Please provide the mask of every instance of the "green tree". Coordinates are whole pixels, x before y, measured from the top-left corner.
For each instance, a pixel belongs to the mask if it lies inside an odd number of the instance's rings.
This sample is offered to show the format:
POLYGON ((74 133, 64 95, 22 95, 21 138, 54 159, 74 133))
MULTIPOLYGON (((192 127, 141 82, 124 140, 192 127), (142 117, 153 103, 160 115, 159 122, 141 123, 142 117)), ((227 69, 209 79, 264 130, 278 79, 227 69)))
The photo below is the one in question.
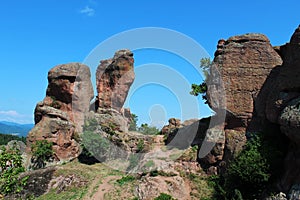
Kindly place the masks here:
POLYGON ((131 114, 131 120, 129 128, 129 131, 137 131, 137 126, 138 116, 134 114, 131 114))
POLYGON ((205 77, 204 81, 200 84, 192 84, 190 94, 196 96, 198 96, 200 94, 202 95, 202 99, 207 103, 207 94, 206 96, 207 90, 207 80, 210 74, 210 68, 212 64, 210 58, 202 58, 200 61, 200 68, 201 68, 203 73, 205 77))
POLYGON ((31 147, 32 154, 32 158, 33 168, 36 169, 43 168, 46 166, 46 162, 50 160, 53 156, 54 153, 52 149, 53 145, 53 143, 46 140, 37 140, 31 147))

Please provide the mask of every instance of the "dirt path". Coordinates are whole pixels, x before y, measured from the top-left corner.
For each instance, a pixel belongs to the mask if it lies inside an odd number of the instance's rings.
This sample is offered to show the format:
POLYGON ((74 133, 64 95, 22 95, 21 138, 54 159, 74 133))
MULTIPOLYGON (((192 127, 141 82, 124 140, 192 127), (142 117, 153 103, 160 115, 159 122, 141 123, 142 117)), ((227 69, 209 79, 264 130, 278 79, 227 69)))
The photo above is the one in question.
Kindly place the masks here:
MULTIPOLYGON (((99 186, 96 192, 91 199, 90 197, 89 200, 104 200, 104 197, 105 193, 109 192, 110 190, 114 188, 114 185, 110 183, 111 181, 116 180, 122 177, 118 176, 107 176, 109 177, 105 177, 102 181, 102 182, 99 186)), ((93 189, 97 183, 93 184, 92 191, 93 189)), ((90 192, 89 193, 90 195, 90 192)))

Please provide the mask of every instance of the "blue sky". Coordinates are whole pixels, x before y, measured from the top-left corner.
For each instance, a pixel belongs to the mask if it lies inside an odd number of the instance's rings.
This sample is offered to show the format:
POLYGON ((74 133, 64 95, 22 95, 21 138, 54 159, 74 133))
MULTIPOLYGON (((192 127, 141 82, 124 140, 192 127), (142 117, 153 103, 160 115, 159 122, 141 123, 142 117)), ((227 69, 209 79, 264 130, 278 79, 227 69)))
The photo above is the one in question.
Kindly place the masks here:
MULTIPOLYGON (((28 1, 16 0, 12 1, 2 0, 0 8, 0 25, 1 29, 0 46, 1 56, 0 79, 0 120, 14 121, 21 123, 32 123, 34 108, 37 102, 42 100, 45 96, 47 84, 47 71, 58 64, 73 62, 83 62, 93 49, 107 39, 121 32, 137 28, 150 27, 158 27, 171 29, 186 35, 196 41, 207 51, 209 55, 213 56, 217 42, 221 38, 227 38, 234 35, 252 32, 265 33, 274 45, 280 45, 289 41, 291 35, 300 22, 299 8, 300 4, 299 0, 275 1, 268 0, 236 1, 205 1, 199 0, 181 1, 177 0, 125 1, 67 0, 32 0, 28 1)), ((184 119, 210 115, 209 109, 201 102, 201 98, 195 98, 200 111, 196 114, 192 111, 197 109, 179 98, 186 98, 183 93, 178 94, 168 87, 158 84, 148 84, 131 93, 130 98, 126 103, 139 117, 141 123, 158 124, 158 121, 163 121, 170 117, 176 117, 184 119), (191 110, 182 111, 180 106, 191 110)), ((157 50, 148 49, 135 51, 136 70, 141 70, 146 66, 154 68, 159 66, 178 74, 188 83, 201 82, 201 77, 190 64, 181 58, 168 52, 157 50)), ((183 87, 179 82, 178 88, 183 87)), ((97 66, 90 66, 92 70, 97 66)), ((164 79, 171 78, 164 75, 164 79)), ((185 94, 189 96, 189 90, 185 94)), ((199 52, 199 61, 201 57, 199 52)))

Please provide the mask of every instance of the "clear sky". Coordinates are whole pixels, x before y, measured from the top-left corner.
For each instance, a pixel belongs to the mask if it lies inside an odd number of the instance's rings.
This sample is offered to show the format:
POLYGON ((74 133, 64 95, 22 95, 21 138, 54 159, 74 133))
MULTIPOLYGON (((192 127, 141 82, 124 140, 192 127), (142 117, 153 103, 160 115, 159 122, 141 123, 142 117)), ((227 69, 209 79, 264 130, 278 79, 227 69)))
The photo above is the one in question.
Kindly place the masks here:
MULTIPOLYGON (((11 1, 3 0, 0 5, 0 25, 1 29, 0 46, 1 57, 0 80, 0 120, 12 121, 22 123, 32 123, 34 108, 37 102, 42 100, 45 96, 47 84, 47 72, 57 64, 72 62, 83 62, 93 49, 107 39, 112 36, 131 29, 147 27, 158 27, 170 29, 182 33, 199 43, 208 53, 212 57, 219 39, 250 32, 263 33, 267 35, 273 45, 280 45, 286 43, 295 29, 300 23, 300 17, 299 13, 300 1, 296 0, 277 1, 271 0, 232 1, 172 0, 131 0, 125 1, 105 0, 15 0, 11 1)), ((138 115, 141 123, 152 123, 156 125, 170 117, 185 119, 210 115, 209 109, 202 103, 201 98, 190 97, 195 99, 200 111, 195 113, 194 104, 189 104, 190 100, 181 100, 189 97, 189 89, 186 94, 180 90, 185 83, 201 82, 201 77, 187 61, 169 52, 147 49, 135 51, 136 70, 144 73, 152 68, 154 72, 149 71, 147 83, 131 92, 126 105, 131 107, 132 111, 138 115), (157 80, 151 84, 151 77, 155 77, 156 74, 172 82, 181 81, 170 89, 167 82, 163 84, 157 80), (178 75, 178 79, 171 79, 178 75)), ((138 83, 143 83, 143 75, 136 79, 138 83)), ((93 74, 96 66, 90 66, 93 74)), ((104 54, 98 58, 103 59, 104 54)), ((201 57, 199 52, 199 61, 201 57)))

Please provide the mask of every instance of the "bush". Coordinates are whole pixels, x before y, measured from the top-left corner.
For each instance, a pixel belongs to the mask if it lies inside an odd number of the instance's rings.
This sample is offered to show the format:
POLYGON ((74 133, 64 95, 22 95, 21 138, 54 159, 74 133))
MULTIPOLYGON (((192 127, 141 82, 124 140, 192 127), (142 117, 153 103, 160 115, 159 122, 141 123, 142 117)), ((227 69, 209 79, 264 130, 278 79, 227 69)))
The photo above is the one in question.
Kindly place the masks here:
POLYGON ((129 171, 133 169, 138 166, 140 159, 141 155, 137 154, 131 154, 129 157, 129 166, 127 167, 127 171, 129 171))
POLYGON ((127 183, 135 180, 135 177, 133 176, 126 176, 122 177, 122 178, 117 180, 117 183, 122 186, 123 185, 127 183))
POLYGON ((110 149, 110 142, 105 138, 100 135, 100 134, 92 132, 93 131, 84 131, 81 137, 82 141, 83 150, 81 154, 88 159, 93 159, 95 158, 101 162, 107 159, 110 149))
POLYGON ((48 161, 53 157, 53 153, 54 153, 52 149, 53 145, 53 143, 46 140, 38 140, 31 146, 32 156, 33 154, 32 161, 34 170, 35 169, 37 169, 45 167, 47 161, 48 161))
POLYGON ((20 151, 16 148, 12 148, 9 150, 5 150, 7 149, 3 148, 1 153, 0 154, 0 165, 1 169, 0 176, 0 193, 6 195, 14 192, 18 193, 21 192, 23 186, 25 186, 27 181, 28 177, 24 177, 23 179, 19 180, 19 177, 20 173, 24 172, 25 170, 22 164, 22 159, 20 151))
POLYGON ((129 128, 129 131, 136 131, 137 130, 137 126, 138 116, 134 114, 131 114, 131 120, 129 128))
POLYGON ((268 182, 270 177, 270 172, 269 170, 270 166, 263 152, 264 152, 262 144, 262 134, 258 134, 253 136, 253 138, 247 143, 246 147, 232 163, 230 163, 225 179, 225 188, 229 191, 234 191, 235 189, 239 190, 244 197, 250 199, 258 198, 266 188, 268 182))
POLYGON ((137 152, 142 152, 144 149, 145 145, 143 140, 139 140, 137 146, 137 152))
POLYGON ((251 137, 248 141, 244 149, 234 160, 229 163, 229 166, 225 174, 222 176, 210 177, 210 183, 214 186, 216 193, 216 198, 221 199, 257 199, 261 198, 263 194, 272 190, 271 186, 272 180, 275 180, 279 173, 276 167, 282 158, 283 153, 276 148, 278 142, 274 142, 265 136, 268 134, 256 133, 251 135, 251 137))
POLYGON ((139 129, 137 130, 143 134, 148 135, 158 135, 160 133, 159 129, 155 128, 157 127, 149 126, 146 122, 145 124, 141 124, 141 127, 137 128, 139 129))
POLYGON ((163 193, 162 193, 157 197, 153 199, 156 200, 174 200, 174 199, 171 195, 163 193))

